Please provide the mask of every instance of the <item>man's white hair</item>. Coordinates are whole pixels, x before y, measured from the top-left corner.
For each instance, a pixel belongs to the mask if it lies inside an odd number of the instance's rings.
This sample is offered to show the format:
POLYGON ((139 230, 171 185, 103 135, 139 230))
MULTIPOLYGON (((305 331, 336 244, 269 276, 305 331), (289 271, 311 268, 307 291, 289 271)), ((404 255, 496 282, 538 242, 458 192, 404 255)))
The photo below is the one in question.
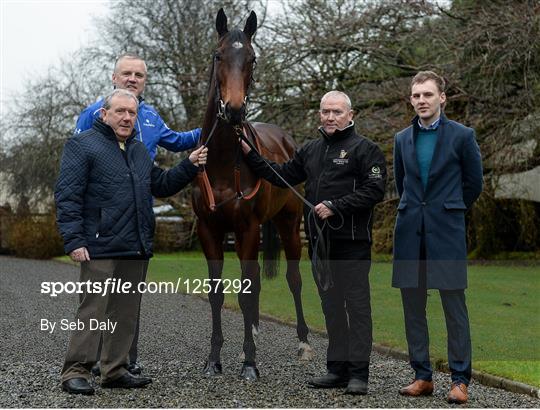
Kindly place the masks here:
POLYGON ((113 97, 118 96, 122 96, 129 97, 133 98, 136 102, 138 108, 139 102, 136 96, 132 92, 125 89, 115 89, 109 94, 104 98, 103 109, 107 110, 111 108, 111 101, 113 97))
POLYGON ((325 100, 331 97, 335 97, 342 98, 345 102, 349 110, 351 110, 352 106, 351 101, 347 94, 343 92, 335 90, 333 90, 328 92, 321 98, 320 107, 325 101, 325 100))

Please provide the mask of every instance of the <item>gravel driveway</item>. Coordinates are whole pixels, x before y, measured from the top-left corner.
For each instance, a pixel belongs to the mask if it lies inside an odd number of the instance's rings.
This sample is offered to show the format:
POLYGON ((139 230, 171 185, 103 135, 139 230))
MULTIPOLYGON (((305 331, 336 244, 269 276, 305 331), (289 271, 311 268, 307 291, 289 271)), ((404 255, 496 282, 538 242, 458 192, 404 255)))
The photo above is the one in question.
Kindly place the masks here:
MULTIPOLYGON (((253 407, 352 407, 398 407, 411 408, 454 407, 446 403, 445 399, 449 385, 449 375, 434 373, 435 389, 433 397, 415 398, 401 397, 396 391, 411 380, 412 374, 406 362, 374 354, 372 359, 369 396, 345 396, 342 389, 318 390, 307 388, 306 380, 325 371, 324 356, 326 341, 322 336, 311 335, 310 340, 316 352, 315 360, 309 363, 300 363, 296 358, 296 344, 295 329, 271 322, 262 322, 258 348, 258 366, 262 376, 257 383, 246 383, 238 377, 241 364, 238 359, 242 338, 242 317, 238 312, 223 311, 225 343, 222 354, 224 374, 216 378, 205 378, 201 373, 203 363, 208 353, 211 321, 210 309, 208 303, 196 297, 175 294, 143 295, 140 359, 145 367, 145 374, 153 377, 153 384, 146 389, 130 390, 97 388, 95 396, 73 396, 60 391, 59 374, 69 335, 68 331, 56 330, 51 334, 40 330, 40 319, 45 318, 58 321, 63 318, 72 319, 75 313, 77 297, 73 295, 60 295, 54 298, 40 293, 41 281, 78 281, 78 267, 51 261, 34 261, 0 256, 0 343, 0 407, 253 407)), ((540 407, 540 400, 480 385, 473 382, 470 387, 469 407, 540 407)))

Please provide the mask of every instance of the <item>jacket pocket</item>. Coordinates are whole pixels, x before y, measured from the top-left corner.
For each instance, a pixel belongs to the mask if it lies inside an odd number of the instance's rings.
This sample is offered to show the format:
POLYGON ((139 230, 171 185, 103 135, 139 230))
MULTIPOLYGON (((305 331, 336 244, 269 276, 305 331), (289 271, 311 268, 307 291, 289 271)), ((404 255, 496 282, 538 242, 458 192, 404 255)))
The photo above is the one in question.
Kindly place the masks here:
POLYGON ((467 208, 464 203, 463 200, 449 200, 444 202, 444 208, 447 210, 466 210, 467 208))
POLYGON ((102 207, 99 207, 98 210, 98 217, 96 227, 96 231, 95 235, 96 239, 101 235, 102 227, 102 207))
POLYGON ((96 238, 102 236, 110 235, 114 225, 118 218, 118 213, 117 208, 113 207, 99 207, 99 222, 97 226, 96 238))

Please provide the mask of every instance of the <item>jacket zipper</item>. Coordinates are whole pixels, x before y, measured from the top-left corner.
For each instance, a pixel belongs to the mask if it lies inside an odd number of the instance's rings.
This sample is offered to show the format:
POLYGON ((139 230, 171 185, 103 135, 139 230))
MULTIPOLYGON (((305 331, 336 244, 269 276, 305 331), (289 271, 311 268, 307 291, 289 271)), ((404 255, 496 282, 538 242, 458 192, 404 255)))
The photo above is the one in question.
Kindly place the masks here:
POLYGON ((99 216, 98 229, 97 229, 95 237, 96 239, 99 238, 100 234, 99 229, 102 223, 102 207, 100 207, 99 210, 99 216))
POLYGON ((326 147, 323 159, 323 167, 318 179, 317 184, 316 194, 315 199, 315 205, 318 203, 319 199, 319 191, 321 179, 326 169, 326 160, 329 148, 329 144, 327 144, 326 147))
MULTIPOLYGON (((352 238, 353 242, 355 240, 354 231, 354 213, 352 213, 351 218, 351 230, 352 238)), ((356 190, 356 179, 353 179, 353 194, 356 190)))
MULTIPOLYGON (((133 190, 134 201, 135 213, 135 217, 139 239, 140 246, 142 251, 146 252, 145 246, 144 246, 142 233, 140 228, 139 213, 139 209, 137 204, 136 193, 136 189, 134 181, 132 167, 131 169, 128 151, 128 144, 125 145, 126 152, 127 166, 129 170, 129 174, 133 190)), ((138 256, 142 254, 141 251, 137 251, 138 256)), ((142 132, 141 134, 141 142, 142 140, 142 132)), ((138 118, 137 121, 138 123, 138 118)))
POLYGON ((373 212, 371 209, 370 214, 367 222, 366 229, 369 242, 371 242, 371 237, 369 228, 371 219, 372 217, 373 212))
POLYGON ((137 125, 137 126, 139 130, 140 141, 144 143, 142 134, 142 130, 140 125, 139 118, 136 119, 137 125))

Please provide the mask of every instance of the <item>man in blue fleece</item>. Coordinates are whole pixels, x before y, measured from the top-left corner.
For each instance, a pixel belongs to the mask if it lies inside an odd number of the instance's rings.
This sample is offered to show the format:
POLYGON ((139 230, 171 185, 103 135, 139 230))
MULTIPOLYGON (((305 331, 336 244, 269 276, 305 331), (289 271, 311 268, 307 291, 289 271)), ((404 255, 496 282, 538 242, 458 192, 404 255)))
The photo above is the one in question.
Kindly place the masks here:
MULTIPOLYGON (((194 148, 199 141, 201 129, 199 128, 184 132, 174 131, 170 129, 152 106, 146 103, 142 97, 147 78, 147 71, 145 61, 135 54, 125 53, 117 59, 112 77, 113 86, 117 89, 126 89, 132 92, 139 100, 138 116, 135 126, 136 138, 144 143, 152 159, 155 158, 158 145, 170 151, 179 152, 194 148)), ((77 121, 75 132, 77 134, 91 128, 93 123, 100 115, 100 110, 103 105, 103 98, 99 100, 82 111, 77 121)))

